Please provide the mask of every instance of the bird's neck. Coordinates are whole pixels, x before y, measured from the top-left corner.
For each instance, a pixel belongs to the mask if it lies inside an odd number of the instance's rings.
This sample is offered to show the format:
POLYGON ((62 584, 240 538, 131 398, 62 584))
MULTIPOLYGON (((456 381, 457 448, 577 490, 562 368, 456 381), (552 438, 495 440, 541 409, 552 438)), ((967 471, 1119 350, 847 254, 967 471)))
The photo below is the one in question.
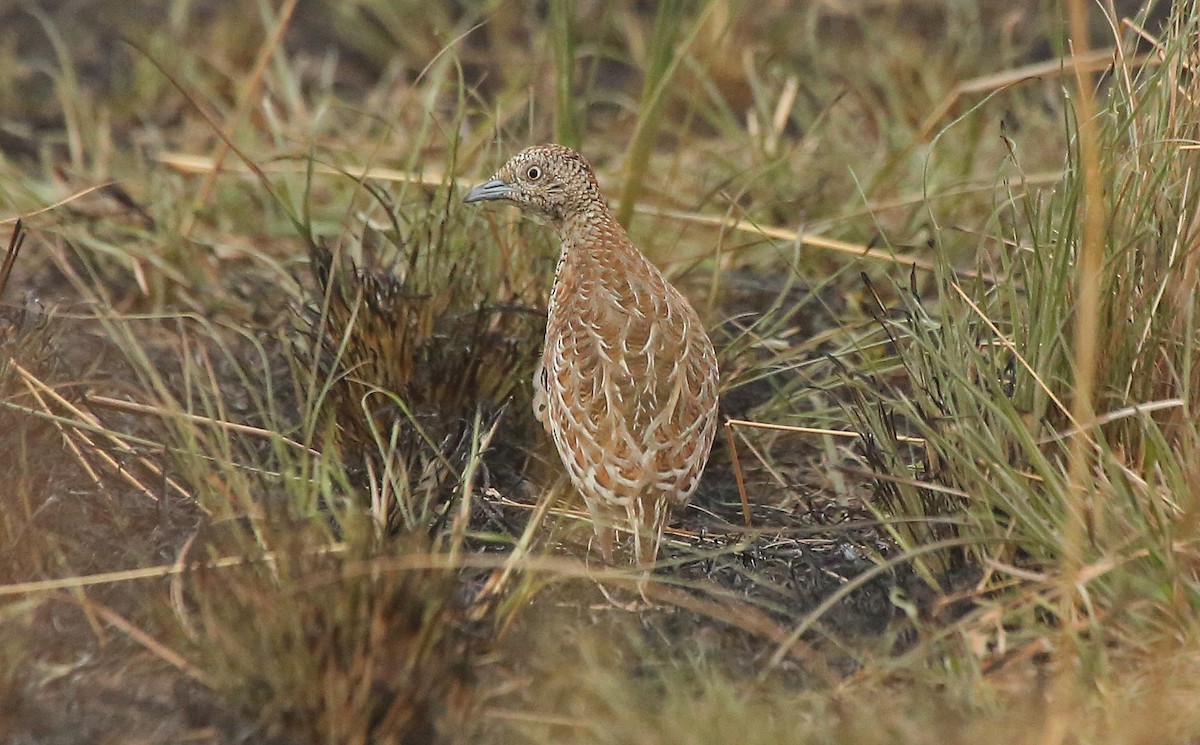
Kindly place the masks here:
POLYGON ((632 245, 625 230, 605 204, 601 201, 568 215, 557 227, 564 258, 574 257, 585 261, 590 258, 603 261, 615 253, 625 253, 636 250, 632 245))
POLYGON ((572 313, 572 303, 578 300, 587 300, 593 313, 598 307, 620 306, 628 293, 628 285, 631 276, 655 272, 649 261, 633 246, 624 229, 602 202, 600 207, 589 210, 580 210, 557 226, 562 245, 549 306, 551 318, 557 313, 572 313))

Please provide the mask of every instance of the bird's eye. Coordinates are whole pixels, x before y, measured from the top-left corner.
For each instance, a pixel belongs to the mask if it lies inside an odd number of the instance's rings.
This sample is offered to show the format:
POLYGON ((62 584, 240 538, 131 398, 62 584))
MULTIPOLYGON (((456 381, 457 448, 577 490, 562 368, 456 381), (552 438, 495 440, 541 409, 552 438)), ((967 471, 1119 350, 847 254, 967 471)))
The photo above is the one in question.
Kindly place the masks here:
POLYGON ((526 173, 527 179, 531 181, 535 181, 539 179, 542 175, 542 169, 535 165, 529 167, 526 173))

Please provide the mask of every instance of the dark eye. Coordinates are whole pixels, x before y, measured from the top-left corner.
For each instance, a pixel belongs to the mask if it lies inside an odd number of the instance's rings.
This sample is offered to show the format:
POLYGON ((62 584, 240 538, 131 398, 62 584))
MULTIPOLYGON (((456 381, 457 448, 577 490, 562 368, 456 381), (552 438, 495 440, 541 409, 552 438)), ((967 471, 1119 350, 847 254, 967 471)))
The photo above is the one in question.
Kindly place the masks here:
POLYGON ((535 181, 541 178, 542 174, 542 169, 538 166, 534 165, 529 167, 526 173, 527 180, 535 181))

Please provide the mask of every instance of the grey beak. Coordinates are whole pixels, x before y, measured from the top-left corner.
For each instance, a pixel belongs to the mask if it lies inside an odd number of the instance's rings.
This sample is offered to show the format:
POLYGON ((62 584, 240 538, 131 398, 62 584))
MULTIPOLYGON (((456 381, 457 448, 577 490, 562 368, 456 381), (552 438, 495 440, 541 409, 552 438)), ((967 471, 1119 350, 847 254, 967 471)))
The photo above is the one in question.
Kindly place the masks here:
POLYGON ((463 199, 464 203, 469 203, 488 200, 509 199, 515 193, 515 189, 509 184, 499 179, 492 179, 469 190, 463 199))

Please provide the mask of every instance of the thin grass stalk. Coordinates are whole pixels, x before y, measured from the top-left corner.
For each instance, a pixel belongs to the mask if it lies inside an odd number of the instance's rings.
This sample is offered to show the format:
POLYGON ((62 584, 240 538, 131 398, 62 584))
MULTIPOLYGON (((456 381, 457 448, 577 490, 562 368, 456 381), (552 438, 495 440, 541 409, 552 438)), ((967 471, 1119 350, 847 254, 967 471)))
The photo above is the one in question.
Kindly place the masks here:
MULTIPOLYGON (((1082 192, 1080 202, 1082 233, 1078 244, 1075 274, 1077 301, 1074 314, 1073 362, 1074 378, 1071 409, 1074 422, 1089 423, 1094 419, 1093 399, 1097 380, 1098 344, 1100 332, 1100 296, 1105 252, 1103 187, 1101 183, 1098 124, 1091 72, 1076 67, 1074 109, 1076 118, 1079 167, 1082 172, 1082 192)), ((1048 745, 1059 745, 1064 741, 1068 727, 1068 711, 1077 692, 1075 669, 1075 640, 1072 630, 1077 627, 1077 584, 1081 567, 1085 524, 1091 515, 1093 443, 1091 428, 1081 428, 1071 436, 1061 551, 1059 613, 1065 637, 1060 643, 1054 705, 1049 709, 1042 740, 1048 745)), ((1082 56, 1089 55, 1091 46, 1086 0, 1069 0, 1066 5, 1072 54, 1082 56)))
POLYGON ((666 100, 666 92, 673 80, 678 67, 715 5, 712 1, 706 3, 689 32, 684 43, 679 43, 685 18, 692 4, 683 0, 664 0, 658 8, 649 46, 649 54, 639 106, 639 112, 626 161, 626 177, 621 190, 617 218, 622 225, 628 226, 642 188, 650 156, 662 122, 662 110, 666 100))
POLYGON ((553 50, 555 74, 555 96, 554 125, 556 141, 578 150, 582 142, 582 125, 580 113, 585 110, 586 102, 580 103, 575 99, 577 37, 574 26, 578 5, 577 0, 552 0, 549 9, 549 32, 553 50))
POLYGON ((279 15, 260 49, 252 69, 242 85, 234 112, 226 122, 212 156, 215 168, 206 175, 198 189, 191 209, 184 214, 179 234, 182 239, 188 238, 194 225, 196 216, 210 199, 217 177, 230 150, 230 143, 253 105, 262 86, 266 66, 274 55, 290 23, 298 0, 283 0, 279 15))
POLYGON ((25 239, 26 234, 22 220, 18 219, 15 224, 11 234, 7 250, 2 261, 0 261, 0 299, 2 299, 12 271, 25 239))

